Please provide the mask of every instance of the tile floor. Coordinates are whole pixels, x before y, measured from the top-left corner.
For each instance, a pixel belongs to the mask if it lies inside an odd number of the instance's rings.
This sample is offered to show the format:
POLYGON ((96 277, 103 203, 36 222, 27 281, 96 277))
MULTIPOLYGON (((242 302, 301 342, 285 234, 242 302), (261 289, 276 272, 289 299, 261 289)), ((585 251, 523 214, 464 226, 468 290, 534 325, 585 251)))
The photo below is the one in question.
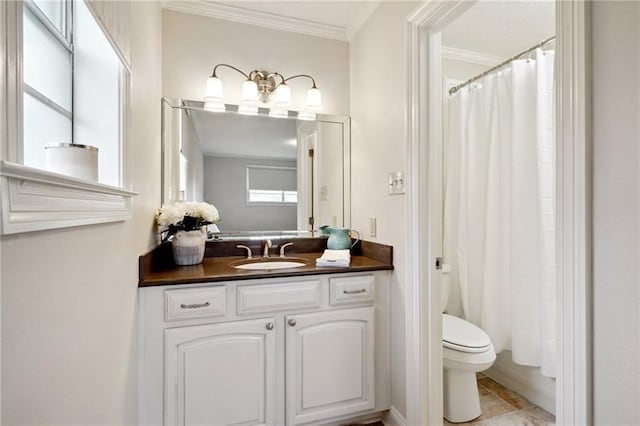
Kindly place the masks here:
MULTIPOLYGON (((478 376, 478 386, 482 415, 470 422, 466 423, 459 423, 456 425, 463 425, 472 424, 475 426, 555 426, 555 417, 541 408, 536 406, 518 394, 506 388, 492 379, 480 373, 478 376)), ((444 425, 452 425, 454 424, 444 420, 444 425)))

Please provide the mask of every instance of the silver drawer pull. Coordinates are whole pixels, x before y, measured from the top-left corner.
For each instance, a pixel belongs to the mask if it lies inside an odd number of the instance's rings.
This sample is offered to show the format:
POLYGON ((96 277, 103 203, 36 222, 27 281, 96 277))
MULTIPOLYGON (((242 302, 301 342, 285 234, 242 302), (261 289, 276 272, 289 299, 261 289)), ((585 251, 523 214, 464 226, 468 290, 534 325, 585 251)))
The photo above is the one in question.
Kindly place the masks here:
POLYGON ((207 300, 207 302, 198 304, 182 304, 179 306, 183 309, 195 309, 199 308, 206 307, 210 306, 210 304, 207 300))
POLYGON ((356 290, 344 290, 343 293, 349 295, 359 294, 364 293, 368 290, 365 289, 360 289, 356 290))

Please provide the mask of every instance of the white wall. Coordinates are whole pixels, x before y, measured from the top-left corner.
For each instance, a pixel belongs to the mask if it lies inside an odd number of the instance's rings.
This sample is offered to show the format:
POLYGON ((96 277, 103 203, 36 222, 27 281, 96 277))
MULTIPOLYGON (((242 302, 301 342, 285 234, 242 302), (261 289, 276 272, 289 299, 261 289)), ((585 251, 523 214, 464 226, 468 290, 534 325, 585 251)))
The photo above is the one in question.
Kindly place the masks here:
POLYGON ((405 372, 405 318, 404 295, 405 291, 406 201, 405 195, 388 196, 388 172, 405 170, 406 160, 404 125, 404 113, 406 80, 405 69, 405 19, 417 4, 412 2, 383 2, 352 40, 350 56, 351 64, 352 168, 352 227, 363 232, 363 238, 394 246, 394 271, 391 284, 391 343, 392 347, 391 384, 392 405, 404 416, 406 411, 405 372), (369 221, 372 217, 377 219, 377 238, 368 237, 369 221))
MULTIPOLYGON (((259 165, 296 168, 296 160, 274 160, 270 159, 204 156, 204 201, 214 204, 220 213, 220 221, 217 225, 221 231, 250 231, 293 230, 297 229, 297 205, 248 205, 247 200, 247 182, 246 175, 246 165, 259 165)), ((291 182, 286 182, 289 190, 296 188, 295 173, 293 171, 291 182)), ((261 189, 269 189, 268 186, 261 189)))
POLYGON ((133 190, 140 193, 134 204, 133 219, 126 222, 52 231, 36 232, 3 237, 0 243, 2 260, 2 423, 7 425, 30 424, 107 424, 112 425, 135 424, 137 420, 137 374, 136 331, 137 257, 154 244, 153 217, 160 200, 160 102, 161 86, 160 39, 161 17, 158 3, 134 2, 132 6, 132 68, 132 166, 133 190))
POLYGON ((476 64, 451 59, 443 58, 442 63, 442 73, 444 78, 460 80, 465 81, 491 68, 491 66, 476 64))
MULTIPOLYGON (((235 66, 246 72, 255 69, 280 72, 286 76, 298 74, 309 74, 314 77, 323 96, 323 112, 333 114, 349 114, 349 44, 344 42, 226 21, 200 16, 165 10, 163 14, 163 96, 197 100, 203 98, 206 80, 216 64, 225 63, 235 66)), ((240 90, 244 77, 231 69, 219 69, 219 77, 223 80, 226 99, 240 100, 240 90)), ((288 83, 292 91, 293 103, 301 105, 305 103, 307 89, 311 87, 309 79, 296 79, 288 83)))
POLYGON ((640 399, 640 355, 638 334, 640 294, 640 217, 639 212, 640 124, 640 2, 627 2, 594 1, 592 5, 593 85, 593 140, 594 144, 593 209, 594 349, 594 424, 640 425, 640 399))

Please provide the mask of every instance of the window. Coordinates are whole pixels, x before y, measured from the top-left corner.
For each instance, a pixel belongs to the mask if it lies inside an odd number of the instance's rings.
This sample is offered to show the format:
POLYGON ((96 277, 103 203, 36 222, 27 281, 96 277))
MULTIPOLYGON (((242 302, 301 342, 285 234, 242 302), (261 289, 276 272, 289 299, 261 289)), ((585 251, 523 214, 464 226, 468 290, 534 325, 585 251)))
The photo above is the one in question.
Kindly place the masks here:
POLYGON ((130 2, 75 0, 24 0, 0 2, 0 56, 2 60, 0 94, 0 174, 1 234, 7 234, 119 221, 130 218, 131 201, 136 194, 127 190, 126 155, 127 115, 129 99, 130 29, 130 2), (47 155, 54 151, 84 154, 98 163, 98 178, 79 177, 90 174, 75 173, 74 167, 80 163, 69 161, 69 172, 47 168, 47 155), (47 146, 71 145, 70 149, 45 150, 47 146), (83 150, 82 145, 98 148, 83 150))
POLYGON ((23 165, 65 173, 47 162, 47 147, 69 144, 97 147, 98 182, 118 187, 122 184, 121 158, 122 100, 124 66, 84 1, 48 0, 26 0, 23 4, 23 165))
POLYGON ((270 166, 266 165, 246 165, 247 187, 247 202, 259 204, 275 204, 279 205, 286 204, 297 204, 297 169, 294 167, 270 166))

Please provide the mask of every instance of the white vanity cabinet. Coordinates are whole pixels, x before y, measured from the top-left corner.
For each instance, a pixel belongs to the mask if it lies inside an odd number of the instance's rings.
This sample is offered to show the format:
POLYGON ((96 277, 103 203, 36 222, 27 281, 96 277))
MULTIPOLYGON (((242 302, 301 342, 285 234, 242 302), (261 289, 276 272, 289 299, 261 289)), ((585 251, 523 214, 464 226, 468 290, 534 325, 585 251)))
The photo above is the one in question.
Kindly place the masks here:
POLYGON ((302 424, 341 416, 373 409, 375 405, 375 387, 374 364, 375 360, 374 307, 365 307, 287 316, 286 321, 286 402, 287 424, 302 424))
POLYGON ((372 418, 389 408, 389 271, 366 272, 242 280, 210 283, 139 288, 140 316, 140 425, 261 425, 340 424, 356 419, 372 418))
POLYGON ((165 330, 165 424, 178 425, 239 425, 274 424, 276 408, 275 402, 276 392, 275 374, 276 370, 276 337, 273 318, 173 328, 165 330))

